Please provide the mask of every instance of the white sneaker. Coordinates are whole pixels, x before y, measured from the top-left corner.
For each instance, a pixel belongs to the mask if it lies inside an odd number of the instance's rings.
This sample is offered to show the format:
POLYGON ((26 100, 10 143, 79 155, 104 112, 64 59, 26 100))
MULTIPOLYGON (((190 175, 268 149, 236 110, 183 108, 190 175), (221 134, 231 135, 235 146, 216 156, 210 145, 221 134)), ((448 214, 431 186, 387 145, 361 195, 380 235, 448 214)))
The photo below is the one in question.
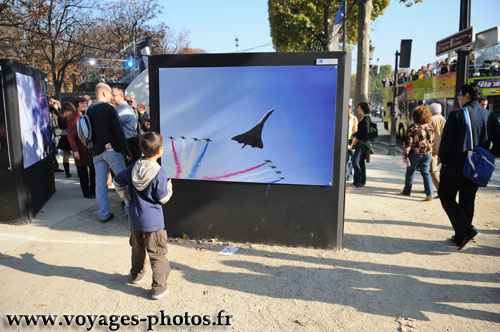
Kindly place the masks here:
POLYGON ((166 296, 168 294, 169 290, 167 287, 164 292, 160 294, 156 295, 153 294, 152 297, 153 300, 159 300, 166 296))

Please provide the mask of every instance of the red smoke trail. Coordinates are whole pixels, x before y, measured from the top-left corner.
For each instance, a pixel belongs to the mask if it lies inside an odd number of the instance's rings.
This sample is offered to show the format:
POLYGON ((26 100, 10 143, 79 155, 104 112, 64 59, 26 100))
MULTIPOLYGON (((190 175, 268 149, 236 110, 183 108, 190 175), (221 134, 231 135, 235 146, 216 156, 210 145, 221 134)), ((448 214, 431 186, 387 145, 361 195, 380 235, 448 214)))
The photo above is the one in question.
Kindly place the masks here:
POLYGON ((181 173, 182 173, 182 169, 180 164, 178 158, 175 148, 174 142, 173 140, 171 141, 172 147, 172 148, 174 159, 176 166, 176 173, 175 178, 179 178, 181 173))
POLYGON ((208 177, 204 177, 201 179, 206 180, 219 180, 219 179, 231 177, 237 175, 248 172, 263 166, 267 164, 268 163, 263 163, 256 166, 240 171, 223 175, 217 176, 208 177))

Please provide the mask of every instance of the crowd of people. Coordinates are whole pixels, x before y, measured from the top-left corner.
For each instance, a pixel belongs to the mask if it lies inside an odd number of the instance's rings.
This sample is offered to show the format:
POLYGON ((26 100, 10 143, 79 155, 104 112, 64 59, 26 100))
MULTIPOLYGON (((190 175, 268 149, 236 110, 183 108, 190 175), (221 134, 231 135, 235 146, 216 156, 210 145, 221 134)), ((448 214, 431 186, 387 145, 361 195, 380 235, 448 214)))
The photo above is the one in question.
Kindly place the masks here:
MULTIPOLYGON (((95 171, 92 153, 78 138, 76 126, 79 117, 94 103, 89 95, 78 96, 71 102, 66 101, 62 103, 55 97, 49 97, 50 115, 50 120, 53 136, 53 148, 55 152, 53 160, 54 172, 64 172, 67 178, 71 177, 69 160, 72 154, 76 166, 83 196, 89 198, 95 198, 95 171), (62 153, 64 170, 60 169, 57 159, 58 151, 62 153)), ((127 146, 132 154, 131 160, 128 164, 140 158, 141 154, 139 148, 139 136, 150 131, 150 117, 144 104, 137 104, 133 94, 127 95, 121 87, 112 87, 110 106, 116 108, 121 130, 127 139, 127 146)), ((108 186, 112 188, 111 177, 107 181, 108 186)), ((113 173, 112 169, 109 173, 113 173)))
MULTIPOLYGON (((447 119, 441 115, 442 106, 438 103, 416 106, 411 113, 413 122, 409 127, 403 143, 403 161, 406 171, 402 195, 411 196, 414 173, 419 170, 423 180, 426 202, 439 197, 442 206, 449 218, 455 232, 451 239, 457 246, 459 250, 465 247, 478 233, 472 224, 475 198, 479 185, 465 176, 463 170, 468 156, 467 133, 465 113, 470 119, 472 147, 479 147, 492 151, 496 156, 500 155, 500 123, 492 112, 487 111, 486 99, 482 97, 481 89, 476 84, 466 84, 461 87, 458 99, 460 108, 449 113, 447 119)), ((352 189, 358 189, 366 185, 366 161, 369 161, 371 145, 367 135, 367 127, 370 123, 370 109, 367 103, 360 103, 357 108, 361 120, 359 124, 349 108, 349 141, 346 174, 346 181, 353 181, 352 189)))
MULTIPOLYGON (((445 74, 452 72, 456 72, 457 64, 457 59, 451 60, 449 57, 444 60, 435 62, 434 64, 428 62, 427 66, 421 66, 420 70, 412 69, 409 72, 398 72, 398 84, 445 74)), ((479 62, 477 53, 472 53, 469 57, 468 69, 470 77, 485 76, 500 76, 500 54, 497 54, 494 59, 486 59, 481 62, 479 62)), ((393 74, 384 79, 384 87, 392 86, 394 83, 394 76, 393 74)))

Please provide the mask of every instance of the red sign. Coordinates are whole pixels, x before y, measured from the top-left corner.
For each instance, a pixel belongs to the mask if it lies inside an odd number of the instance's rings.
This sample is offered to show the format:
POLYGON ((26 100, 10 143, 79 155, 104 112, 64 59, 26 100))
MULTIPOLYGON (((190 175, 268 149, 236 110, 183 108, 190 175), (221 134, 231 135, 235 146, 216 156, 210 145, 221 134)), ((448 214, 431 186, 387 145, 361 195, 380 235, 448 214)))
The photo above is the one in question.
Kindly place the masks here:
POLYGON ((470 27, 468 28, 448 37, 441 40, 436 43, 436 57, 446 53, 468 46, 475 42, 475 27, 470 27))

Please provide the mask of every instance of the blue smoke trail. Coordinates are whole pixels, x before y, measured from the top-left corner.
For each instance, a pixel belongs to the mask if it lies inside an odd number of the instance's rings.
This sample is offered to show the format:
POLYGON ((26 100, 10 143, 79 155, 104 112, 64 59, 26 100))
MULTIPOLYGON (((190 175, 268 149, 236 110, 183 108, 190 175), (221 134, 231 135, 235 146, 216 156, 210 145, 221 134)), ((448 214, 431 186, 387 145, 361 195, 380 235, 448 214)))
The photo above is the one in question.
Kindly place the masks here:
POLYGON ((189 178, 192 179, 196 177, 196 174, 201 164, 201 162, 205 154, 208 147, 209 142, 207 142, 202 152, 198 158, 193 166, 189 175, 189 178))
POLYGON ((276 183, 282 180, 280 179, 276 180, 268 183, 276 183))

